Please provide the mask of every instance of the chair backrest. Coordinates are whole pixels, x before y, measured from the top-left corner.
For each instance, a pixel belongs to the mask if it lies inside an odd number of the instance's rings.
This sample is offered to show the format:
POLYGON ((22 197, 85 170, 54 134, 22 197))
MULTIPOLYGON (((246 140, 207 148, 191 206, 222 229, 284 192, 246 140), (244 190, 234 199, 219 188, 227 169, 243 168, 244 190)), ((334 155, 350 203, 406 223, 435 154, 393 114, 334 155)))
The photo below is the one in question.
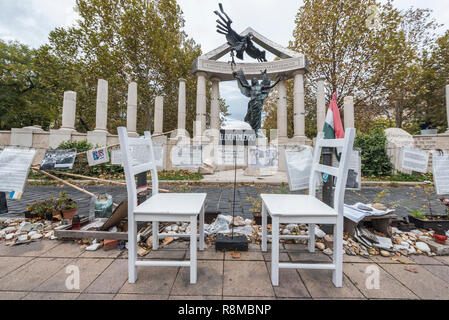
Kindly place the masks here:
POLYGON ((355 128, 348 128, 345 133, 345 139, 324 139, 324 133, 320 132, 317 137, 315 145, 313 161, 309 189, 309 194, 316 197, 316 187, 319 181, 316 179, 321 179, 323 173, 337 178, 334 194, 334 207, 338 212, 339 214, 343 215, 345 190, 347 182, 350 158, 354 143, 355 135, 355 128), (341 155, 338 168, 321 164, 320 163, 322 148, 342 148, 341 155))
POLYGON ((153 196, 157 194, 159 190, 159 185, 158 176, 153 146, 150 132, 145 132, 145 138, 129 138, 127 130, 125 127, 118 127, 118 132, 123 165, 124 169, 127 188, 129 208, 133 211, 137 206, 137 189, 135 177, 137 175, 144 172, 151 172, 152 184, 152 194, 153 196))

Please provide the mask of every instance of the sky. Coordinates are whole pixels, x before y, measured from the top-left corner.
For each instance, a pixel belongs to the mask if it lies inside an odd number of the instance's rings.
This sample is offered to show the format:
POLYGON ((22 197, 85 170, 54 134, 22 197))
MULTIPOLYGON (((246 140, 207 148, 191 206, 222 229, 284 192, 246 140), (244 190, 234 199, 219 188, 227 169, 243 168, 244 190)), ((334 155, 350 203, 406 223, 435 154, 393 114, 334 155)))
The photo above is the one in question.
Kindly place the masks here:
MULTIPOLYGON (((225 43, 224 36, 217 34, 215 26, 217 17, 212 12, 218 9, 218 3, 222 2, 225 10, 234 22, 233 26, 236 31, 240 32, 249 26, 280 45, 287 46, 292 37, 296 13, 303 2, 302 0, 187 0, 178 0, 186 21, 185 32, 201 45, 204 54, 225 43)), ((75 0, 0 0, 0 40, 16 40, 34 47, 38 47, 47 42, 48 35, 54 28, 70 26, 76 21, 77 15, 74 10, 75 0)), ((410 7, 429 8, 433 10, 433 16, 439 24, 444 24, 440 31, 449 29, 449 0, 393 0, 394 5, 400 9, 406 9, 410 7)), ((239 120, 243 120, 247 107, 247 99, 241 95, 235 82, 226 82, 220 84, 220 93, 230 106, 232 117, 239 120)))

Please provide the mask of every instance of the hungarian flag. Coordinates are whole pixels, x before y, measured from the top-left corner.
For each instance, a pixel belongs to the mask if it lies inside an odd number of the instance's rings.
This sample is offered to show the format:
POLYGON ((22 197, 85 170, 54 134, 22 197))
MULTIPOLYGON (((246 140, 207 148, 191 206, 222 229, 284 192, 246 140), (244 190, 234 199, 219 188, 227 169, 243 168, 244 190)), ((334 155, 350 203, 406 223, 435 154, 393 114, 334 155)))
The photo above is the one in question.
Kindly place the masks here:
POLYGON ((332 100, 329 107, 325 121, 324 128, 325 139, 344 139, 345 135, 343 127, 341 120, 339 109, 337 103, 337 93, 334 93, 332 100))

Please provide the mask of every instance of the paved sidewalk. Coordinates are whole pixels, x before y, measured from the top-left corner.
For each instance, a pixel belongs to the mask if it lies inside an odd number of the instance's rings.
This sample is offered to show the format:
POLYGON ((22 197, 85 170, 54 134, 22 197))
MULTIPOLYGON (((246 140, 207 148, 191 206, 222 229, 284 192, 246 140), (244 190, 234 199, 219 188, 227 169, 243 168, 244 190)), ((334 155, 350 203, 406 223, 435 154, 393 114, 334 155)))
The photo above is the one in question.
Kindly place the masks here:
MULTIPOLYGON (((0 299, 32 299, 45 300, 68 299, 136 300, 177 299, 235 299, 239 300, 282 299, 449 299, 449 257, 434 257, 418 256, 400 259, 410 264, 406 265, 394 261, 390 258, 374 257, 368 258, 344 256, 344 288, 336 289, 331 282, 331 271, 281 269, 280 274, 280 287, 272 287, 270 279, 270 253, 262 253, 258 245, 251 245, 249 252, 241 254, 241 259, 233 259, 229 253, 216 252, 212 247, 199 254, 198 273, 198 285, 189 285, 189 269, 179 267, 149 268, 138 268, 138 282, 130 285, 127 281, 127 251, 108 251, 86 252, 73 242, 43 241, 17 247, 0 246, 0 299), (66 289, 67 266, 77 266, 80 271, 80 288, 76 290, 66 289), (367 278, 374 272, 380 275, 379 289, 367 289, 367 278)), ((321 253, 309 254, 303 245, 288 245, 282 246, 281 261, 328 261, 329 257, 321 253)), ((157 259, 164 258, 184 260, 188 258, 188 242, 176 242, 157 252, 152 252, 144 259, 157 259)))

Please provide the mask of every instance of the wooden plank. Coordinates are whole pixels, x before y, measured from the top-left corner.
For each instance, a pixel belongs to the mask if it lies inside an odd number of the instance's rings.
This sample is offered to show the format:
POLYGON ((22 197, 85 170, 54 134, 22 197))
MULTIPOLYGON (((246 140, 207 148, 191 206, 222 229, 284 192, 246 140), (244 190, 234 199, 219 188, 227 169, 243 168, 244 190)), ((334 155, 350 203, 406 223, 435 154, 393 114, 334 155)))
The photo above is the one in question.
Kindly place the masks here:
POLYGON ((94 231, 89 231, 67 230, 55 230, 54 235, 59 239, 91 239, 106 240, 104 239, 111 240, 121 240, 125 241, 128 240, 128 233, 122 232, 116 232, 94 231))

